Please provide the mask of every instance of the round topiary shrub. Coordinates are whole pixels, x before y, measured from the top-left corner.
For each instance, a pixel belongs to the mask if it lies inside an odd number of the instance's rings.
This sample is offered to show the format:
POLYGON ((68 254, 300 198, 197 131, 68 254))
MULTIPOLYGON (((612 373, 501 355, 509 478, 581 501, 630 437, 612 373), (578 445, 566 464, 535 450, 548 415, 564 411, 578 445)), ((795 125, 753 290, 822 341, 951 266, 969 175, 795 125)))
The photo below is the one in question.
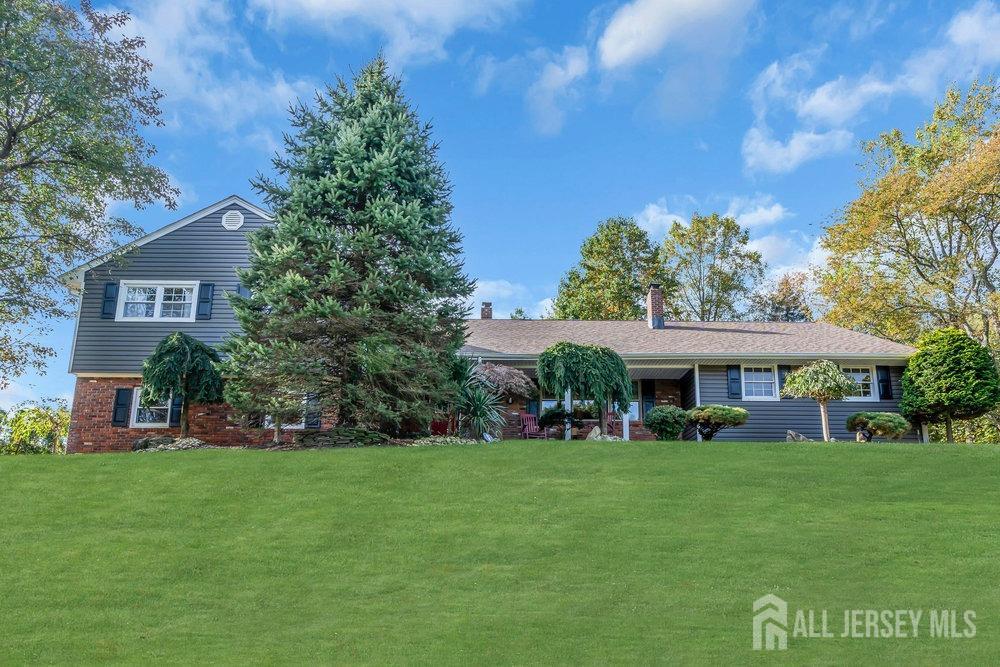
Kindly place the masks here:
POLYGON ((698 406, 688 411, 688 420, 695 425, 698 432, 704 441, 710 441, 720 431, 726 428, 739 426, 745 424, 749 416, 749 412, 744 408, 710 404, 711 405, 698 406))
POLYGON ((916 345, 918 351, 910 357, 902 377, 902 397, 899 408, 908 419, 926 423, 946 423, 946 440, 953 443, 953 420, 973 419, 995 409, 1000 401, 1000 374, 989 350, 957 328, 946 328, 922 334, 916 345))
POLYGON ((656 406, 646 414, 643 421, 645 427, 652 431, 656 436, 658 440, 678 440, 688 420, 688 413, 681 408, 673 405, 656 406))
POLYGON ((899 414, 884 412, 858 412, 850 416, 847 420, 847 429, 856 432, 864 442, 870 442, 875 437, 897 439, 909 431, 911 427, 908 421, 899 414))

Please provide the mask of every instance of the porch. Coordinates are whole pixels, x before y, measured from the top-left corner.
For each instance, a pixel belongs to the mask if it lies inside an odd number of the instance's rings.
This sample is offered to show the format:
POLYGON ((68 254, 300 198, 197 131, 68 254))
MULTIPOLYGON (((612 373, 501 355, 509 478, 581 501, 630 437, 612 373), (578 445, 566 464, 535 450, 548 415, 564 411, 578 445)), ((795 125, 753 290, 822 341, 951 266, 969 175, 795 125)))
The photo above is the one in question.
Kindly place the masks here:
MULTIPOLYGON (((661 362, 637 360, 627 360, 626 364, 633 384, 633 395, 628 415, 617 415, 609 425, 609 434, 631 440, 655 440, 655 435, 644 426, 644 416, 656 406, 673 405, 686 410, 696 406, 697 394, 695 378, 695 365, 668 364, 661 362)), ((548 409, 564 402, 566 398, 545 394, 529 399, 506 397, 507 424, 503 429, 502 438, 509 439, 521 437, 521 413, 528 413, 539 417, 548 409)), ((583 420, 583 427, 573 429, 572 439, 584 439, 600 423, 597 418, 583 420)), ((528 374, 533 380, 537 380, 534 366, 524 363, 514 365, 528 374)), ((590 406, 592 402, 583 397, 572 396, 573 407, 590 406)), ((695 439, 693 429, 683 433, 683 439, 695 439)), ((564 437, 561 432, 553 437, 564 437)))

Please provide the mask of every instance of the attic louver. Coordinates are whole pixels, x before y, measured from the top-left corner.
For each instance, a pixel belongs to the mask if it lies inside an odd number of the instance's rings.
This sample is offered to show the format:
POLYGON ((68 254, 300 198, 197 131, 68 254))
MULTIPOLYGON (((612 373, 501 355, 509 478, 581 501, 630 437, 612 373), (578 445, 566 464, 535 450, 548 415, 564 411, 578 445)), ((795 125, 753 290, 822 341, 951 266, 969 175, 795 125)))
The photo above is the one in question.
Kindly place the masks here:
POLYGON ((229 210, 222 217, 222 225, 226 230, 234 231, 240 228, 244 222, 244 217, 242 213, 236 210, 229 210))

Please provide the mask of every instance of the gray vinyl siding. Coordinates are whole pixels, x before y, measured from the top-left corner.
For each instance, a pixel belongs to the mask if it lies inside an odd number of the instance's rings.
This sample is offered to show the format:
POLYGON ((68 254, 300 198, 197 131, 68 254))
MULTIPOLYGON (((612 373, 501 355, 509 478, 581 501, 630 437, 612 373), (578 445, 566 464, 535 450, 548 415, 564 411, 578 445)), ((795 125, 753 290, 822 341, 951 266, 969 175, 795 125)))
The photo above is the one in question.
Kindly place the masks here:
MULTIPOLYGON (((740 440, 745 441, 784 440, 789 428, 817 441, 823 438, 818 404, 810 399, 795 399, 783 398, 779 401, 746 401, 728 398, 727 371, 726 366, 700 366, 700 389, 702 404, 721 404, 746 408, 751 413, 745 426, 725 430, 716 435, 716 440, 740 440)), ((903 367, 894 365, 890 370, 894 400, 881 401, 836 401, 829 404, 829 414, 831 435, 838 440, 855 440, 855 434, 846 430, 846 420, 849 415, 862 411, 897 412, 901 388, 900 384, 903 367)), ((918 434, 912 431, 903 439, 916 440, 918 434)))
POLYGON ((232 204, 147 243, 128 256, 124 266, 111 261, 86 272, 74 350, 70 373, 140 373, 143 362, 160 340, 170 333, 180 330, 212 345, 218 345, 229 332, 238 328, 225 292, 235 291, 238 280, 234 268, 248 264, 248 253, 245 235, 269 222, 237 204, 232 204), (100 318, 105 283, 119 280, 194 281, 214 283, 212 319, 190 322, 122 322, 100 318), (227 211, 236 209, 244 214, 244 223, 240 229, 231 232, 222 227, 221 218, 227 211))

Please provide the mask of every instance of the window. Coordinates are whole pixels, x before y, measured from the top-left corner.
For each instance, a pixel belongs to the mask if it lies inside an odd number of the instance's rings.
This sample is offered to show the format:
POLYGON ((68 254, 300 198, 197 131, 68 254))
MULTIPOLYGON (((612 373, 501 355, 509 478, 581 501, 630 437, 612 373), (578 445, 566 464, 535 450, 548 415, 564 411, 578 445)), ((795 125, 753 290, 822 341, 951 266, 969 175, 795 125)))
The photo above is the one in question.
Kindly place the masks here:
POLYGON ((198 286, 197 282, 143 283, 130 281, 122 281, 119 291, 119 300, 115 321, 195 321, 195 296, 198 286))
POLYGON ((872 367, 842 367, 842 372, 848 377, 854 380, 859 386, 859 390, 853 395, 845 398, 845 400, 853 400, 866 401, 875 400, 873 389, 873 383, 874 373, 872 367))
POLYGON ((140 397, 141 387, 135 387, 133 393, 131 419, 130 426, 134 428, 166 428, 169 424, 171 400, 164 401, 166 402, 146 406, 140 405, 140 397))
MULTIPOLYGON (((302 410, 299 421, 292 423, 283 423, 281 426, 282 430, 303 430, 309 428, 320 428, 318 406, 314 395, 310 394, 303 397, 302 402, 302 410)), ((271 415, 264 415, 262 425, 264 429, 271 429, 275 426, 271 415)))
POLYGON ((775 366, 742 366, 743 400, 750 401, 779 400, 776 384, 777 373, 775 366))

